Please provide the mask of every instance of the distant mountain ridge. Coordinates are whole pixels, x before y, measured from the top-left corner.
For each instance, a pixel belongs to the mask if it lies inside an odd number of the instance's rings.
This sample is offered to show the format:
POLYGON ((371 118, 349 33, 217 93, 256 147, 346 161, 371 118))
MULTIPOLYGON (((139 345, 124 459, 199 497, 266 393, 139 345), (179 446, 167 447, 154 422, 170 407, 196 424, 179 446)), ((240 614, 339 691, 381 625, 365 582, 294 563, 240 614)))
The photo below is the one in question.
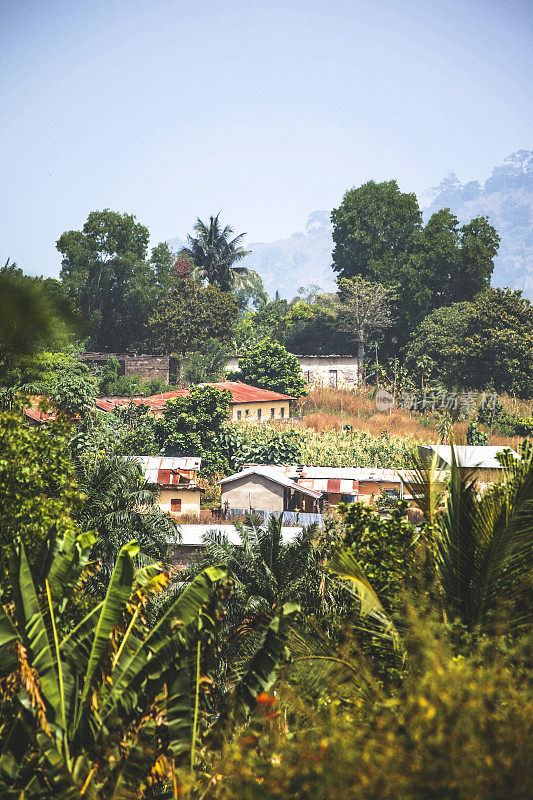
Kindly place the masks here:
MULTIPOLYGON (((492 279, 492 285, 521 289, 528 298, 533 299, 533 151, 520 150, 508 157, 503 165, 495 167, 482 187, 478 181, 461 182, 453 172, 436 186, 419 197, 426 221, 433 212, 448 206, 462 224, 477 216, 488 216, 490 222, 499 232, 501 241, 492 279)), ((240 263, 260 273, 269 296, 274 296, 276 289, 282 297, 293 298, 298 292, 299 287, 315 284, 328 291, 335 289, 335 275, 331 268, 331 255, 333 247, 330 211, 314 211, 309 216, 304 232, 297 232, 285 239, 269 243, 252 243, 245 246, 252 252, 240 263)), ((171 239, 168 244, 176 251, 186 244, 179 239, 171 239)))

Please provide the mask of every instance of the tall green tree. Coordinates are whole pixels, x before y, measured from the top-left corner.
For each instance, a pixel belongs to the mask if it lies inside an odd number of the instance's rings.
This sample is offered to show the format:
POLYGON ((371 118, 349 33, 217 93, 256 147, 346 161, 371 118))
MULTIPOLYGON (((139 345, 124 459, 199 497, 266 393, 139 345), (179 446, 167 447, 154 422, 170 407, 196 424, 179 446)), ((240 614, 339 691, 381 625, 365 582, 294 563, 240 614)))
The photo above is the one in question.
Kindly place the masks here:
POLYGON ((398 326, 397 335, 402 344, 406 343, 418 324, 435 309, 465 300, 471 300, 480 292, 489 287, 499 243, 499 236, 486 217, 479 217, 460 227, 457 218, 447 209, 442 209, 431 216, 407 257, 398 276, 398 280, 402 311, 398 326))
POLYGON ((220 443, 224 426, 229 419, 231 394, 227 391, 211 386, 192 386, 189 396, 176 398, 166 403, 162 417, 156 421, 155 428, 158 443, 166 455, 181 456, 198 456, 202 458, 202 471, 207 474, 226 470, 228 466, 227 458, 221 450, 220 443))
POLYGON ((422 230, 422 216, 415 193, 401 193, 395 180, 382 183, 368 182, 357 188, 352 188, 346 192, 339 207, 332 211, 334 249, 333 254, 333 269, 342 277, 348 278, 359 275, 370 280, 381 281, 387 284, 391 283, 390 275, 394 274, 413 245, 416 235, 422 230))
POLYGON ((130 348, 141 342, 149 312, 158 295, 168 289, 174 259, 167 245, 161 244, 152 250, 152 257, 148 258, 149 229, 137 222, 133 215, 104 210, 90 213, 81 231, 72 230, 62 234, 57 243, 57 248, 63 257, 61 275, 64 286, 85 320, 91 347, 104 350, 116 350, 130 348))
POLYGON ((192 349, 201 350, 202 345, 211 339, 216 339, 225 345, 230 343, 238 312, 237 303, 229 293, 213 285, 203 286, 195 281, 184 278, 177 278, 169 292, 164 295, 154 309, 149 319, 148 328, 153 345, 167 353, 185 354, 192 349))
POLYGON ((265 340, 246 352, 239 360, 239 367, 243 382, 256 386, 289 395, 293 397, 299 397, 308 393, 306 383, 298 359, 277 342, 265 340))
POLYGON ((413 329, 433 310, 461 300, 472 300, 475 295, 489 286, 499 242, 498 234, 485 217, 479 217, 460 227, 457 219, 447 208, 436 212, 423 227, 421 214, 415 194, 400 192, 395 180, 378 184, 369 182, 346 193, 340 206, 332 212, 334 248, 333 255, 333 269, 345 278, 359 276, 395 289, 398 297, 396 320, 386 338, 389 355, 407 347, 413 329))

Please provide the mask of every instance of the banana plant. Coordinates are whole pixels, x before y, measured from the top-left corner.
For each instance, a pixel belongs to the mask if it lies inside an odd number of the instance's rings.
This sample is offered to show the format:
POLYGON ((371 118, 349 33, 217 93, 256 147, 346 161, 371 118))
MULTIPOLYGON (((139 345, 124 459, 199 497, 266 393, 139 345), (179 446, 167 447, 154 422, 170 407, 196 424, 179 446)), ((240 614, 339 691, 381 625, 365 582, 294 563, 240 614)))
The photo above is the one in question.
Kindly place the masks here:
POLYGON ((121 548, 104 600, 91 610, 69 634, 61 635, 68 598, 78 590, 94 541, 93 533, 50 540, 35 567, 30 568, 23 545, 16 546, 10 565, 10 581, 14 599, 13 606, 0 609, 0 673, 4 698, 10 697, 2 712, 0 731, 0 795, 29 798, 134 797, 152 774, 187 761, 197 739, 199 672, 190 675, 191 653, 198 653, 202 634, 216 623, 209 603, 214 591, 225 583, 226 571, 214 566, 202 571, 177 598, 151 631, 143 621, 142 606, 150 592, 162 584, 162 569, 156 565, 135 570, 133 561, 140 548, 134 540, 121 548))

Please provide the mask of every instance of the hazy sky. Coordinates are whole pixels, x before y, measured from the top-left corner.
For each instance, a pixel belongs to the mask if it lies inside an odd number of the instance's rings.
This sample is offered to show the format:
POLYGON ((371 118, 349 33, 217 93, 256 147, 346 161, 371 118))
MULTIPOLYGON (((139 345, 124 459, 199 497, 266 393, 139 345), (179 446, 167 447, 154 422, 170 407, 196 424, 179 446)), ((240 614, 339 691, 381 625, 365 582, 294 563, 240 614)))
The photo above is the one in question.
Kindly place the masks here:
POLYGON ((247 241, 271 241, 303 228, 309 211, 337 206, 347 188, 370 179, 397 179, 402 189, 421 192, 455 169, 461 179, 482 179, 513 150, 532 147, 532 43, 533 3, 529 0, 262 0, 138 0, 12 0, 0 0, 1 160, 0 259, 12 258, 31 273, 56 274, 61 263, 54 243, 64 230, 80 228, 91 210, 106 208, 134 213, 151 231, 152 243, 188 232, 196 218, 221 211, 223 220, 248 233, 247 241))

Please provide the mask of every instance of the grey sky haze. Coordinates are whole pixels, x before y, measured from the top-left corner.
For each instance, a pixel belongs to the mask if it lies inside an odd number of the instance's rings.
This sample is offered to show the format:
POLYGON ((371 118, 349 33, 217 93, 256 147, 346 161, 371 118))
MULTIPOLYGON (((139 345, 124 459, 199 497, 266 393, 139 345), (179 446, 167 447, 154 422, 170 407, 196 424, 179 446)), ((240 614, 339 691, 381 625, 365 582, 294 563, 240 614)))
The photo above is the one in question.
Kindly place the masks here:
POLYGON ((520 0, 403 0, 297 0, 241 1, 117 0, 105 2, 0 0, 1 160, 0 259, 12 258, 29 273, 57 274, 61 262, 54 243, 64 230, 80 228, 91 210, 106 208, 134 213, 151 230, 152 244, 177 235, 184 237, 196 219, 217 212, 238 231, 248 231, 247 241, 271 241, 303 228, 309 211, 336 206, 347 188, 370 179, 397 179, 402 189, 420 193, 454 169, 461 179, 482 179, 513 150, 530 147, 533 115, 531 66, 533 3, 520 0))

